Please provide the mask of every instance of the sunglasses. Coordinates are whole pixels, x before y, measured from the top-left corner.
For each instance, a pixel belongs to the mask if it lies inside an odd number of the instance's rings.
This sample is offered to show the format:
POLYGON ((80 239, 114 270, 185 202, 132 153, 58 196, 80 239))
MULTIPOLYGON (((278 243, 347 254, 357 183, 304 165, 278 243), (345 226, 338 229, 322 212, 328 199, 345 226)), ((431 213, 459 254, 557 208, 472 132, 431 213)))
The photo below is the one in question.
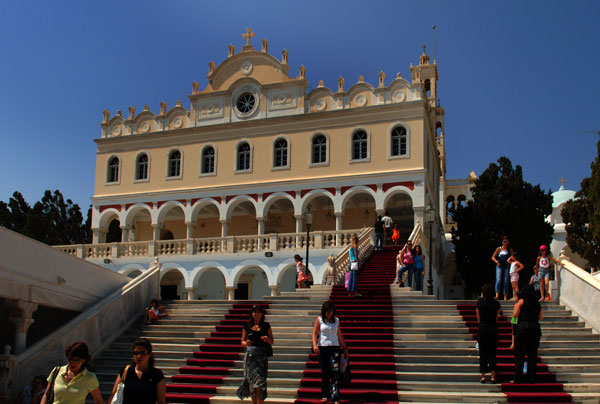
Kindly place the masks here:
POLYGON ((71 363, 80 363, 84 362, 84 359, 78 358, 68 358, 68 362, 71 363))
POLYGON ((147 355, 149 353, 146 351, 133 351, 133 356, 142 356, 142 357, 147 355))

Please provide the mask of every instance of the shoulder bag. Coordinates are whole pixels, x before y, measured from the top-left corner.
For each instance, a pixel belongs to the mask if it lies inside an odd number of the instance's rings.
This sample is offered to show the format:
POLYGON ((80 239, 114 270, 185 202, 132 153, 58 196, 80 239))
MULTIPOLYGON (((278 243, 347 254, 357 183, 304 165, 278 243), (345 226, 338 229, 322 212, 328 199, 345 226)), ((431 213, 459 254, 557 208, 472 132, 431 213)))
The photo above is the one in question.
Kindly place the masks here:
POLYGON ((52 404, 54 401, 54 387, 56 379, 57 376, 60 370, 60 366, 56 366, 53 370, 50 383, 48 387, 48 393, 46 401, 47 404, 52 404))
POLYGON ((124 389, 125 385, 124 383, 129 369, 131 365, 127 365, 124 370, 123 375, 120 382, 117 387, 117 390, 114 395, 112 399, 110 404, 121 404, 123 403, 124 389))

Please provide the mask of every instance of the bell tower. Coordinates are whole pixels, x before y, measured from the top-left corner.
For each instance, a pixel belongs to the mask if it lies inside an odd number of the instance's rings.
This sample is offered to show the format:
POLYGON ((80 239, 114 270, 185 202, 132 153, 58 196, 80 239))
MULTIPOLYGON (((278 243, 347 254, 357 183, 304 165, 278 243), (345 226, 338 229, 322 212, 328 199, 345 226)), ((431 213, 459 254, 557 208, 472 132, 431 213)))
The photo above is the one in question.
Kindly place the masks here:
POLYGON ((437 65, 435 59, 431 65, 430 63, 430 59, 426 52, 426 46, 423 44, 423 52, 420 58, 418 67, 411 64, 411 76, 413 83, 417 82, 421 83, 425 94, 432 108, 437 106, 437 79, 438 81, 437 65))

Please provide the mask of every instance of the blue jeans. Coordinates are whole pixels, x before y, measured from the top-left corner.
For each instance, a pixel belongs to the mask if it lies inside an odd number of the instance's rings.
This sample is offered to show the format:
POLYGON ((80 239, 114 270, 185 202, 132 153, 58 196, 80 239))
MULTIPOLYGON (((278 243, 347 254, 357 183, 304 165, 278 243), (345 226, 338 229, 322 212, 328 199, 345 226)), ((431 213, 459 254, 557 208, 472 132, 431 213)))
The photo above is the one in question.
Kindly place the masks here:
POLYGON ((415 288, 413 288, 417 291, 422 291, 423 289, 423 270, 424 270, 421 266, 421 268, 414 267, 415 288))
POLYGON ((383 240, 385 237, 385 233, 375 233, 375 244, 374 248, 375 250, 382 249, 383 245, 383 240))
POLYGON ((348 291, 351 292, 355 292, 357 287, 357 282, 358 270, 350 270, 350 275, 348 287, 348 291))
POLYGON ((412 287, 413 279, 412 279, 414 275, 415 271, 415 265, 413 264, 405 264, 404 266, 408 272, 408 278, 407 283, 408 281, 408 287, 412 287))
POLYGON ((509 292, 510 283, 509 268, 510 267, 506 266, 500 267, 496 266, 496 272, 495 293, 499 293, 503 290, 504 295, 507 296, 509 292))

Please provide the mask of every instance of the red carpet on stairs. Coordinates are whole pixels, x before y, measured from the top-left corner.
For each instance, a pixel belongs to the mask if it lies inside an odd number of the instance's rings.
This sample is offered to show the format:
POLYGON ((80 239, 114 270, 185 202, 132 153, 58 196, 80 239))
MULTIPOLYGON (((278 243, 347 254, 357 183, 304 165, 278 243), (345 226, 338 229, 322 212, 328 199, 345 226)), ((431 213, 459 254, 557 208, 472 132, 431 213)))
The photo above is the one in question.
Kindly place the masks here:
POLYGON ((211 397, 215 395, 224 378, 228 376, 230 369, 234 367, 234 361, 243 359, 243 348, 240 343, 243 325, 247 322, 250 309, 255 304, 260 305, 268 312, 269 302, 263 301, 247 301, 234 303, 229 311, 206 339, 204 344, 200 345, 198 351, 193 353, 193 358, 187 359, 187 366, 179 368, 180 374, 171 377, 171 383, 167 384, 167 403, 183 403, 208 404, 211 397))
MULTIPOLYGON (((498 322, 498 326, 500 335, 499 346, 497 353, 497 379, 501 384, 502 390, 506 396, 509 403, 572 403, 571 395, 564 392, 563 384, 556 382, 555 375, 549 372, 547 365, 542 363, 541 358, 538 357, 538 363, 536 376, 537 384, 514 384, 509 382, 514 379, 514 355, 513 351, 509 349, 511 343, 512 331, 510 320, 506 315, 501 315, 498 322)), ((478 327, 476 313, 475 304, 457 305, 457 307, 470 332, 473 336, 474 344, 477 337, 478 327)))
MULTIPOLYGON (((335 304, 343 334, 349 350, 349 357, 352 369, 352 380, 350 384, 340 384, 340 400, 342 404, 361 403, 398 403, 398 399, 393 340, 393 312, 391 301, 390 284, 395 280, 395 260, 398 248, 374 252, 358 274, 358 293, 362 296, 350 297, 342 285, 334 285, 330 297, 335 304)), ((296 404, 313 404, 320 403, 321 374, 316 354, 312 353, 309 357, 297 395, 296 404)))

